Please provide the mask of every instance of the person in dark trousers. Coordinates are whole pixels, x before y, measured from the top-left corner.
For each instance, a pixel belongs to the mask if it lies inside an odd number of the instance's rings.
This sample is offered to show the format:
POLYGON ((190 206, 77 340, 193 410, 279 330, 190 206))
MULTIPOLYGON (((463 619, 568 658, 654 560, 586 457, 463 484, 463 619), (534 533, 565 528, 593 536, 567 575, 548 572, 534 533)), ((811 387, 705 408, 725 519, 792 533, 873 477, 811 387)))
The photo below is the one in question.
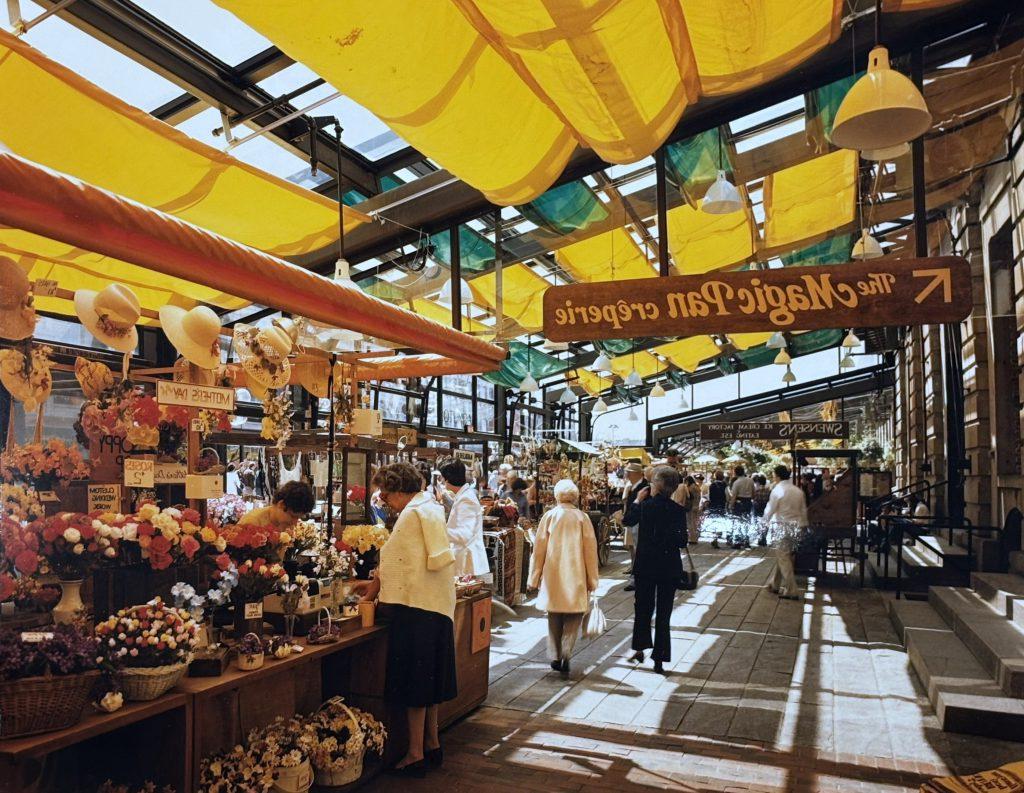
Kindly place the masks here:
POLYGON ((626 467, 627 484, 624 490, 623 501, 623 512, 624 544, 630 553, 631 565, 629 572, 631 579, 624 591, 634 591, 635 587, 633 576, 633 565, 635 558, 637 524, 639 513, 631 511, 631 507, 635 504, 638 494, 645 492, 649 493, 650 483, 644 474, 644 466, 638 462, 629 462, 626 467))
POLYGON ((653 647, 654 671, 664 674, 664 663, 671 660, 670 620, 674 599, 683 571, 680 551, 687 546, 685 509, 670 498, 680 484, 680 473, 668 466, 658 466, 653 473, 650 498, 647 491, 638 493, 627 517, 635 520, 638 526, 636 554, 634 563, 635 599, 634 625, 631 648, 635 651, 632 659, 638 663, 644 661, 644 651, 653 647), (655 623, 653 642, 651 634, 652 615, 655 623))
POLYGON ((708 500, 705 512, 711 519, 711 524, 714 529, 712 548, 719 548, 719 538, 721 531, 722 520, 726 514, 728 498, 728 486, 724 479, 724 473, 720 470, 715 470, 708 491, 708 500))

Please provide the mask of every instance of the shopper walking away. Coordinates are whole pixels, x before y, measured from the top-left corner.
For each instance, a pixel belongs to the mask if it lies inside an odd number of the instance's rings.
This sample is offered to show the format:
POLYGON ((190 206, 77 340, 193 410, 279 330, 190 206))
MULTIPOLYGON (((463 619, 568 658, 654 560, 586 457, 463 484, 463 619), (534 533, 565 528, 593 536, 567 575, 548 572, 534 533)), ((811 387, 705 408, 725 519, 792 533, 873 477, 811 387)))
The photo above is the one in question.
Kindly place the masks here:
POLYGON ((579 490, 571 480, 563 479, 554 485, 555 506, 543 515, 537 528, 529 579, 529 589, 539 589, 536 607, 548 612, 548 650, 551 668, 566 674, 569 670, 569 662, 588 606, 590 593, 595 592, 599 580, 596 535, 588 515, 578 508, 579 490))
POLYGON ((688 493, 685 505, 686 511, 686 530, 689 544, 696 544, 699 540, 699 529, 700 525, 699 516, 700 487, 693 476, 688 475, 684 478, 683 485, 688 493))
POLYGON ((362 594, 364 602, 379 599, 390 621, 384 697, 393 703, 405 707, 408 732, 408 745, 405 755, 389 772, 401 776, 423 778, 428 768, 440 766, 444 756, 439 742, 437 706, 456 697, 457 687, 453 620, 456 600, 454 578, 455 557, 449 545, 443 510, 431 494, 423 491, 423 482, 415 467, 405 462, 380 467, 372 482, 380 489, 382 501, 400 515, 390 536, 380 552, 380 565, 376 579, 353 583, 353 592, 362 594))
POLYGON ((473 576, 482 580, 491 580, 491 575, 483 538, 483 510, 474 484, 469 482, 465 464, 458 460, 450 460, 439 468, 445 487, 453 496, 452 505, 447 522, 448 536, 454 552, 456 565, 454 575, 459 576, 473 576))
POLYGON ((711 547, 718 548, 722 525, 727 510, 728 496, 728 487, 724 479, 724 472, 716 469, 708 486, 707 502, 704 511, 705 519, 711 522, 714 537, 711 547))
POLYGON ((626 474, 627 482, 623 491, 623 512, 624 544, 630 554, 630 560, 631 564, 629 572, 631 578, 624 591, 635 591, 635 585, 633 575, 633 568, 635 564, 635 554, 637 530, 638 513, 632 518, 627 516, 632 515, 630 511, 639 493, 650 489, 650 482, 645 478, 643 466, 637 462, 631 462, 626 465, 626 474))
POLYGON ((803 490, 790 481, 790 470, 784 465, 777 465, 774 470, 774 484, 763 517, 768 525, 771 544, 775 549, 776 565, 768 588, 782 597, 798 599, 801 595, 794 568, 795 552, 798 542, 808 525, 807 503, 803 490))
POLYGON ((632 648, 635 652, 633 660, 641 663, 644 659, 644 651, 653 647, 652 656, 655 672, 664 673, 663 664, 671 660, 670 621, 675 593, 682 577, 683 568, 680 552, 688 544, 685 530, 685 510, 670 498, 680 484, 679 472, 668 466, 658 466, 652 476, 652 495, 648 497, 649 490, 639 493, 628 517, 637 520, 638 530, 634 573, 636 591, 632 648), (655 625, 653 641, 651 635, 651 621, 653 615, 655 625))
POLYGON ((749 534, 749 524, 752 512, 755 487, 753 479, 747 476, 744 467, 741 465, 734 468, 734 478, 729 488, 729 496, 730 512, 734 517, 731 543, 734 548, 750 547, 749 534))
POLYGON ((760 527, 759 532, 759 540, 758 545, 762 547, 767 546, 767 528, 762 520, 768 501, 770 493, 766 477, 760 473, 756 473, 751 477, 754 481, 753 510, 754 518, 760 527))

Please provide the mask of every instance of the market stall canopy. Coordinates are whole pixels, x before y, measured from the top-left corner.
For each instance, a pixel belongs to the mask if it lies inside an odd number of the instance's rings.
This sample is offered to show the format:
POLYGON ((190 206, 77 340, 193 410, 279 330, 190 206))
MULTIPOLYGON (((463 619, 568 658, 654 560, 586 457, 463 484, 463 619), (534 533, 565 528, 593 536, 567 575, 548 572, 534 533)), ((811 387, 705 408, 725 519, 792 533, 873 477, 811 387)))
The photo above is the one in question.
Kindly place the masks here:
POLYGON ((500 205, 508 205, 536 199, 560 175, 578 143, 588 147, 610 163, 629 163, 650 155, 672 131, 688 106, 700 96, 733 93, 756 87, 792 69, 838 37, 844 4, 839 0, 766 0, 759 2, 689 0, 549 3, 542 0, 463 0, 435 3, 390 0, 339 4, 297 0, 268 3, 215 0, 300 62, 305 64, 388 124, 401 138, 500 205))
POLYGON ((506 357, 503 349, 367 295, 351 282, 336 282, 166 214, 46 168, 9 153, 0 153, 0 222, 88 250, 128 261, 161 273, 196 283, 305 317, 363 333, 425 352, 448 356, 490 371, 506 357))
POLYGON ((600 449, 588 443, 562 438, 560 441, 574 450, 593 456, 601 455, 600 449))
MULTIPOLYGON (((0 30, 0 104, 7 108, 24 107, 18 112, 5 112, 0 118, 0 142, 15 154, 278 257, 308 253, 338 240, 338 204, 331 199, 260 170, 196 140, 97 87, 14 36, 0 30)), ((127 263, 15 229, 1 229, 0 251, 15 258, 32 278, 52 279, 69 289, 97 289, 108 283, 113 273, 137 292, 143 307, 154 309, 169 303, 189 308, 198 301, 233 309, 246 303, 229 293, 143 270, 127 263)), ((69 301, 42 297, 39 308, 58 313, 73 314, 69 301)), ((345 225, 348 232, 369 218, 346 206, 345 225)))

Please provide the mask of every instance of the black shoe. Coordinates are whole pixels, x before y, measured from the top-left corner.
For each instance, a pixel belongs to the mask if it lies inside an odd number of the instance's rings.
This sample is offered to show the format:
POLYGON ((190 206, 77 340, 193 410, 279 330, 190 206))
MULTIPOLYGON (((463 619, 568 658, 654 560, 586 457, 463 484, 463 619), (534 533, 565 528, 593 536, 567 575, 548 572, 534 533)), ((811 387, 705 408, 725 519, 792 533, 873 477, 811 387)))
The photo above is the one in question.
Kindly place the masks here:
POLYGON ((562 660, 552 660, 550 663, 551 668, 556 671, 561 671, 562 660))
POLYGON ((712 541, 711 546, 714 549, 719 549, 720 545, 718 540, 717 538, 712 541))
POLYGON ((443 763, 443 748, 439 746, 438 748, 426 751, 425 754, 424 760, 429 767, 435 769, 441 767, 443 763))
POLYGON ((642 651, 637 651, 631 656, 630 660, 638 663, 642 663, 645 658, 644 652, 642 651))
POLYGON ((407 765, 402 767, 393 766, 385 770, 384 773, 389 776, 420 779, 425 778, 427 770, 427 763, 425 759, 407 765))
POLYGON ((666 674, 661 660, 656 660, 654 663, 654 669, 655 673, 660 674, 666 674))
POLYGON ((564 674, 568 674, 570 669, 569 660, 566 658, 561 661, 560 667, 560 671, 564 674))
POLYGON ((629 583, 624 587, 624 591, 629 592, 635 591, 635 586, 633 583, 629 583))

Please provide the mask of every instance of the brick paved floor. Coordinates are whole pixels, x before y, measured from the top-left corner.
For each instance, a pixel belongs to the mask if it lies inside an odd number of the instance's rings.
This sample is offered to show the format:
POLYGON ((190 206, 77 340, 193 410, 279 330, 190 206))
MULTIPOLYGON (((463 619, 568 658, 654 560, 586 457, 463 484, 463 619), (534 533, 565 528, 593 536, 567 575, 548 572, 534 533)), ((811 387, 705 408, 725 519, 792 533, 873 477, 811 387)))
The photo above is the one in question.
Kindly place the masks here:
POLYGON ((449 791, 595 790, 758 791, 915 791, 924 779, 952 772, 970 772, 1024 758, 1024 745, 943 733, 886 615, 883 595, 873 590, 810 587, 803 602, 780 600, 763 588, 772 568, 763 551, 715 551, 702 543, 694 557, 702 573, 698 591, 679 593, 673 615, 671 673, 665 678, 629 661, 633 597, 625 591, 621 551, 602 572, 602 606, 609 620, 609 631, 594 641, 580 640, 568 679, 550 670, 545 655, 546 619, 529 605, 518 608, 517 618, 496 629, 492 645, 490 694, 485 706, 444 733, 445 767, 418 782, 379 780, 372 790, 449 791))

